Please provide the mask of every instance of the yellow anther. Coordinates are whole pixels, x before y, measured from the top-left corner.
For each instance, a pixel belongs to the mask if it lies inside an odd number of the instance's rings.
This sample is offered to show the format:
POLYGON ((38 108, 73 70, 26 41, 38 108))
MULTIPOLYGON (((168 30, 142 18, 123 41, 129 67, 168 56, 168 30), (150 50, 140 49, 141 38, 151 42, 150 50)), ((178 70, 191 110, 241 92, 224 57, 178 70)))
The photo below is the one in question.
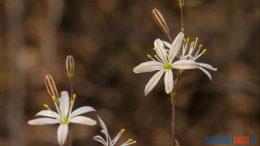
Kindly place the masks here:
POLYGON ((128 139, 129 142, 133 141, 133 139, 129 138, 131 139, 128 139))
POLYGON ((73 94, 72 97, 72 101, 75 101, 76 97, 77 97, 76 94, 73 94))
POLYGON ((121 129, 122 134, 124 131, 125 133, 125 129, 121 129))
POLYGON ((206 48, 205 50, 204 48, 203 53, 206 52, 206 48))
POLYGON ((47 109, 49 109, 49 105, 47 104, 42 105, 47 109))
POLYGON ((156 50, 158 48, 153 48, 153 50, 156 50))
POLYGON ((57 101, 57 97, 55 96, 51 96, 51 97, 53 101, 57 101))
POLYGON ((203 44, 201 44, 200 43, 199 48, 202 48, 203 46, 203 44))
POLYGON ((152 59, 151 55, 148 54, 147 57, 150 59, 152 59))

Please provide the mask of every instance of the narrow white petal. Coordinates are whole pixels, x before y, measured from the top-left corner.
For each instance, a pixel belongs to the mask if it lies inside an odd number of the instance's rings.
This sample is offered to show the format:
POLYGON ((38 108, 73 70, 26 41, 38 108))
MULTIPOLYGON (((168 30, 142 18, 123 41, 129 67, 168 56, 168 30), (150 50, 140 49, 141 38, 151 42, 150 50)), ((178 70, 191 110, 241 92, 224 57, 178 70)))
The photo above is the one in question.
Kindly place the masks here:
POLYGON ((148 94, 156 85, 159 81, 161 77, 165 71, 166 70, 160 70, 162 71, 158 71, 149 81, 146 85, 145 88, 144 92, 145 96, 148 95, 148 94))
POLYGON ((97 115, 101 128, 107 133, 108 132, 107 128, 103 120, 98 116, 97 115))
POLYGON ((106 146, 106 143, 104 139, 99 135, 96 136, 92 138, 94 139, 94 140, 98 142, 99 142, 105 146, 106 146))
POLYGON ((28 124, 31 125, 43 125, 52 124, 56 124, 60 122, 56 119, 48 118, 39 118, 32 120, 28 121, 28 124))
POLYGON ((65 144, 67 138, 68 132, 68 125, 61 124, 58 128, 57 132, 57 136, 59 145, 61 145, 61 146, 65 144))
POLYGON ((195 62, 191 60, 179 60, 175 62, 172 64, 173 69, 174 68, 179 69, 184 69, 182 70, 189 69, 195 69, 199 67, 200 66, 199 63, 195 62))
POLYGON ((173 74, 171 70, 166 70, 165 77, 164 78, 165 90, 168 95, 173 89, 173 85, 174 87, 173 82, 174 82, 173 79, 173 74))
POLYGON ((115 145, 121 136, 123 134, 124 130, 121 130, 112 141, 112 145, 115 145))
POLYGON ((38 116, 44 116, 54 118, 59 118, 59 115, 55 112, 51 110, 43 110, 39 112, 35 115, 38 116))
POLYGON ((177 36, 173 42, 169 52, 169 60, 171 63, 179 51, 182 45, 183 40, 184 36, 184 35, 181 31, 177 36))
POLYGON ((206 68, 210 70, 217 71, 217 68, 215 68, 208 64, 204 63, 199 63, 200 67, 206 68))
POLYGON ((136 73, 151 72, 162 69, 163 68, 163 64, 157 61, 147 61, 149 62, 145 62, 138 65, 138 66, 133 69, 133 72, 136 73))
POLYGON ((92 126, 96 125, 97 122, 94 120, 90 118, 82 116, 77 116, 71 119, 70 120, 71 123, 83 124, 84 125, 92 126))
POLYGON ((156 39, 154 42, 154 44, 155 50, 159 58, 165 62, 166 60, 167 62, 167 55, 166 51, 164 47, 164 45, 160 39, 156 39))
POLYGON ((171 44, 166 41, 162 41, 163 43, 166 47, 167 48, 169 48, 170 49, 172 45, 173 44, 171 44))
POLYGON ((70 114, 70 118, 73 118, 74 117, 85 113, 97 111, 92 107, 88 106, 83 106, 85 107, 81 107, 77 109, 70 114))
POLYGON ((103 120, 98 116, 97 115, 99 122, 99 123, 102 129, 101 131, 104 135, 105 134, 107 141, 111 142, 109 141, 111 141, 110 134, 109 136, 107 128, 103 120))
POLYGON ((201 67, 198 68, 203 71, 209 78, 211 81, 212 79, 212 77, 210 73, 205 69, 201 67))
POLYGON ((61 94, 61 96, 59 100, 60 102, 60 109, 63 116, 66 117, 69 111, 70 106, 69 99, 69 95, 67 91, 62 91, 61 94))

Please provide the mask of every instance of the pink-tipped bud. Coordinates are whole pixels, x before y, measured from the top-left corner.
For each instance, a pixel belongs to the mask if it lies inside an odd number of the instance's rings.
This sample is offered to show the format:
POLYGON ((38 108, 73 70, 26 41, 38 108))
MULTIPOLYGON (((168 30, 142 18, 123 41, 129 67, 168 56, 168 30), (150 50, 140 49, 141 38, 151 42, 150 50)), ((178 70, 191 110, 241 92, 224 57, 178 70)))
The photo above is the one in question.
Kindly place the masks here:
POLYGON ((69 79, 73 78, 74 74, 74 59, 72 55, 68 55, 66 58, 66 64, 65 62, 66 67, 67 75, 69 79))
POLYGON ((152 15, 154 19, 157 24, 165 33, 169 33, 169 29, 167 24, 163 16, 159 10, 157 9, 153 9, 152 11, 152 15))
POLYGON ((44 81, 46 86, 47 90, 51 97, 57 99, 59 96, 56 85, 51 75, 49 74, 48 73, 45 77, 44 81))

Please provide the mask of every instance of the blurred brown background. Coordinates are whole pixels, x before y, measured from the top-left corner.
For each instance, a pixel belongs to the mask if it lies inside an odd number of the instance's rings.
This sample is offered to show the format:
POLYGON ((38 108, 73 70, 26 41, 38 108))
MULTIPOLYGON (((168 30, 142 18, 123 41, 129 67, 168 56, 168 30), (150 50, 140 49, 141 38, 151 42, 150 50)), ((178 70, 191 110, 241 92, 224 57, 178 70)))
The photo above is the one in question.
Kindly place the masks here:
MULTIPOLYGON (((156 7, 163 13, 174 37, 180 29, 180 20, 177 0, 21 0, 0 0, 0 118, 0 146, 57 146, 56 132, 57 126, 27 126, 27 121, 34 118, 34 114, 43 108, 42 104, 52 102, 45 89, 43 78, 46 73, 51 73, 58 85, 60 91, 68 89, 68 83, 66 79, 64 62, 66 55, 72 54, 76 61, 76 89, 78 97, 76 102, 77 106, 90 105, 98 110, 107 124, 111 135, 115 135, 122 128, 126 128, 123 140, 131 137, 138 141, 137 146, 170 146, 170 134, 171 106, 169 97, 165 94, 162 82, 159 83, 153 92, 146 97, 143 94, 144 87, 152 74, 133 74, 132 69, 141 62, 147 60, 146 54, 152 54, 153 41, 157 38, 167 39, 151 18, 151 10, 156 7)), ((177 137, 183 146, 204 146, 204 137, 210 135, 238 135, 255 136, 260 135, 259 86, 259 1, 255 0, 186 0, 184 16, 185 34, 193 38, 199 35, 199 40, 207 49, 206 54, 198 60, 208 63, 219 69, 213 73, 213 82, 209 81, 201 71, 187 71, 181 78, 177 99, 176 128, 177 137)), ((73 146, 96 146, 100 145, 91 139, 95 134, 100 133, 98 127, 88 127, 72 124, 73 146)), ((258 145, 260 139, 257 137, 258 145)))

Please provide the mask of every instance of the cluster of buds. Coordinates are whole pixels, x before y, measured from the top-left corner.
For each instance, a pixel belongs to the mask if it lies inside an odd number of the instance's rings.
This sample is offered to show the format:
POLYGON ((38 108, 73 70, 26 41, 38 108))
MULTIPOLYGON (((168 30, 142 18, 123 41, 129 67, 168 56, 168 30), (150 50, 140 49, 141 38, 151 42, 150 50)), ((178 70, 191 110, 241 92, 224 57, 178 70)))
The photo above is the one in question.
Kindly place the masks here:
MULTIPOLYGON (((59 93, 57 89, 57 87, 53 78, 50 74, 47 74, 45 77, 44 81, 46 86, 46 88, 53 101, 57 102, 59 97, 59 93)), ((67 77, 71 80, 74 76, 74 59, 72 55, 68 55, 66 58, 65 64, 66 66, 66 71, 67 77)), ((74 96, 71 97, 74 98, 74 96)))

